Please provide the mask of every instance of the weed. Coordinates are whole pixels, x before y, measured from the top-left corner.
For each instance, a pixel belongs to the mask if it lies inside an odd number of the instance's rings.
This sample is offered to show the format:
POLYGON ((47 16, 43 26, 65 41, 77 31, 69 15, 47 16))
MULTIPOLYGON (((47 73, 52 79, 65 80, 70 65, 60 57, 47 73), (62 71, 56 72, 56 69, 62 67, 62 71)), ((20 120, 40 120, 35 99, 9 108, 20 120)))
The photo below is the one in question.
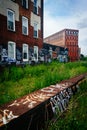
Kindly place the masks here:
POLYGON ((8 68, 4 68, 4 70, 1 74, 0 72, 0 104, 3 104, 7 102, 15 99, 30 93, 34 91, 42 88, 45 87, 49 86, 49 85, 58 83, 63 80, 68 79, 70 78, 86 72, 87 72, 87 61, 83 62, 84 61, 75 62, 71 63, 71 62, 65 64, 63 63, 59 63, 56 61, 53 62, 49 64, 40 64, 42 65, 32 66, 28 65, 23 68, 21 67, 11 66, 8 68))

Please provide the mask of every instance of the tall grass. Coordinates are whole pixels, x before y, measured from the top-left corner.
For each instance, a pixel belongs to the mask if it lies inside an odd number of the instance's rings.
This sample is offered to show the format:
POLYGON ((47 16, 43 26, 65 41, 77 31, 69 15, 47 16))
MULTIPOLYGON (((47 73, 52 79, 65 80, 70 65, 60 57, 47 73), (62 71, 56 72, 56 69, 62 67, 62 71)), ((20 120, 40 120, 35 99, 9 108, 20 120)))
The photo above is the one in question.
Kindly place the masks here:
POLYGON ((28 65, 25 67, 24 68, 20 67, 13 67, 5 68, 3 72, 4 73, 0 73, 0 104, 2 104, 10 101, 25 95, 30 93, 34 91, 44 87, 49 86, 52 84, 54 84, 58 83, 63 80, 68 79, 70 78, 86 72, 87 72, 87 62, 78 62, 68 63, 64 64, 64 63, 53 62, 49 64, 43 64, 35 66, 32 66, 28 65))

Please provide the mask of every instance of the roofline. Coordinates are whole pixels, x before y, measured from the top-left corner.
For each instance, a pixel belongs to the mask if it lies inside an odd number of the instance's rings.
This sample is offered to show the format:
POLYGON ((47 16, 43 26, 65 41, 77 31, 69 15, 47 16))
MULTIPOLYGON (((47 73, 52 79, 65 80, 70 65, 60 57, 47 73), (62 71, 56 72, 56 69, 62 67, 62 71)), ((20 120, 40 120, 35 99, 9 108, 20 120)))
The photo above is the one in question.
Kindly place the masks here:
POLYGON ((74 29, 69 29, 65 28, 65 29, 59 31, 46 37, 43 39, 46 39, 53 36, 58 34, 59 33, 63 32, 64 31, 71 30, 80 32, 78 31, 80 30, 74 29))

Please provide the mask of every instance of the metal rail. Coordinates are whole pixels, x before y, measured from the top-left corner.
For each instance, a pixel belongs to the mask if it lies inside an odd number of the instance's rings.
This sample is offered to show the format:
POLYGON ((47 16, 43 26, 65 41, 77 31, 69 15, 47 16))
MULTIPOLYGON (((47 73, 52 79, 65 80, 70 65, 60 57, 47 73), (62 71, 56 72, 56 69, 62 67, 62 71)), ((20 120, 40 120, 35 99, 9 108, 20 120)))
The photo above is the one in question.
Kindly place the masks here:
POLYGON ((26 130, 40 130, 46 126, 45 122, 49 121, 47 120, 52 120, 55 115, 58 117, 62 112, 66 110, 70 99, 72 96, 72 95, 76 93, 79 87, 79 85, 87 76, 87 74, 83 74, 76 77, 72 78, 68 80, 65 80, 60 83, 55 85, 51 85, 51 86, 41 89, 23 97, 11 102, 4 105, 0 107, 0 130, 2 130, 6 127, 7 130, 13 130, 17 129, 26 130))

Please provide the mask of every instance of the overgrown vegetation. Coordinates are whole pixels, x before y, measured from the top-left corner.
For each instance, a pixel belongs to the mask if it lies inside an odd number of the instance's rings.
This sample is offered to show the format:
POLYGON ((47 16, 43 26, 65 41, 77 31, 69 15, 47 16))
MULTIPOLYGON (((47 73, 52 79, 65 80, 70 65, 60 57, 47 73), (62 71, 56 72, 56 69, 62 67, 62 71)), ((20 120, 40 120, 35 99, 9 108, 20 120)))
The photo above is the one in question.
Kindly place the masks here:
POLYGON ((75 95, 74 95, 69 104, 67 111, 63 113, 61 117, 54 123, 51 123, 48 129, 46 130, 87 130, 87 78, 86 81, 80 85, 80 91, 75 95))
POLYGON ((10 101, 15 100, 15 99, 30 93, 34 91, 50 85, 53 84, 55 84, 65 79, 69 79, 70 78, 86 72, 87 72, 87 61, 83 62, 75 62, 71 63, 71 62, 65 64, 63 63, 59 63, 56 61, 53 62, 49 64, 43 64, 34 66, 30 66, 28 65, 25 67, 18 67, 12 66, 14 67, 4 68, 4 69, 3 73, 0 73, 0 105, 10 101))

